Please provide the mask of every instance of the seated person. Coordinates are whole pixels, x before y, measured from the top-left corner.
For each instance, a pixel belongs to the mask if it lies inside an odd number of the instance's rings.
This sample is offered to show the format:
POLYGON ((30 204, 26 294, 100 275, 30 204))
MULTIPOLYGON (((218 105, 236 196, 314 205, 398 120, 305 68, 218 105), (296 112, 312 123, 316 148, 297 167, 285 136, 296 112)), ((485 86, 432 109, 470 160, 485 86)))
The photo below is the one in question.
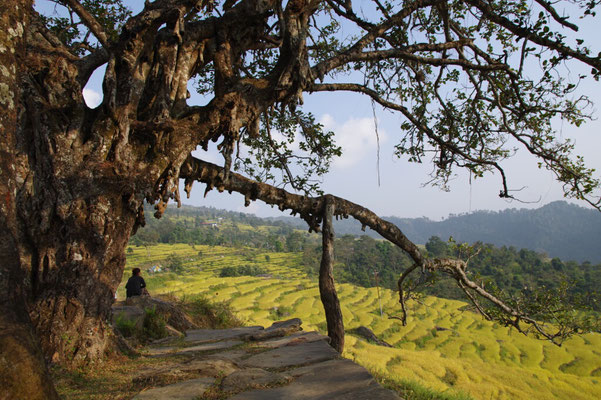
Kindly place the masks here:
POLYGON ((132 276, 128 280, 126 284, 126 297, 129 298, 133 296, 147 295, 146 286, 144 279, 140 276, 141 270, 138 268, 132 268, 132 276))

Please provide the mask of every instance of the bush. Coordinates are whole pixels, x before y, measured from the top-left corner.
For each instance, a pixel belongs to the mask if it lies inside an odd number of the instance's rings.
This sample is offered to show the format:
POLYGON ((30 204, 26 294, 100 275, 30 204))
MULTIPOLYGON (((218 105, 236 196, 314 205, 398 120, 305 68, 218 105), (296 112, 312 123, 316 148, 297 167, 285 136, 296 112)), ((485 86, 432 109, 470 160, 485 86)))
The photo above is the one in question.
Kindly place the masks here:
POLYGON ((116 319, 115 323, 115 327, 125 338, 134 338, 139 344, 166 337, 168 334, 166 327, 166 321, 165 316, 157 312, 155 308, 152 308, 145 308, 145 312, 141 327, 138 325, 136 320, 127 318, 124 314, 119 314, 116 319))
POLYGON ((220 273, 220 277, 227 277, 248 276, 255 276, 265 274, 268 272, 264 269, 253 265, 243 265, 245 266, 233 267, 235 266, 224 267, 220 273))
POLYGON ((269 314, 271 319, 276 320, 280 320, 291 315, 293 311, 290 307, 282 306, 278 306, 280 307, 274 307, 271 309, 269 314))
POLYGON ((182 272, 183 270, 183 258, 175 253, 171 253, 167 258, 166 263, 168 269, 176 273, 182 272))
POLYGON ((166 321, 164 315, 160 314, 156 312, 156 308, 145 308, 145 314, 143 322, 143 335, 145 339, 149 339, 154 340, 163 338, 167 336, 168 332, 166 328, 166 321))
POLYGON ((131 320, 125 317, 123 313, 122 313, 117 316, 115 323, 115 327, 123 337, 131 337, 135 335, 137 330, 136 324, 135 320, 131 320))
POLYGON ((242 322, 235 316, 228 302, 212 302, 204 296, 185 296, 181 302, 181 306, 184 310, 199 327, 206 328, 229 328, 243 325, 242 322))

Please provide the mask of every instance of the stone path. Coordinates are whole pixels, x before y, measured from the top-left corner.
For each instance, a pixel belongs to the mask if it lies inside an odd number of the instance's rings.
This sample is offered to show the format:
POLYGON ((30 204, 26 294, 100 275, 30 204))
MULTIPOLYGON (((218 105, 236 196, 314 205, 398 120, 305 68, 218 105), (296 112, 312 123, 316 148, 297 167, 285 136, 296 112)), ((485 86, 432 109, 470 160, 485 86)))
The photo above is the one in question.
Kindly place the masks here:
POLYGON ((335 350, 329 346, 329 338, 316 332, 303 332, 299 318, 275 323, 270 328, 248 327, 218 330, 189 330, 184 338, 158 344, 148 349, 147 356, 153 357, 180 356, 171 365, 154 368, 141 369, 132 382, 141 385, 155 386, 139 393, 134 399, 143 400, 196 400, 200 399, 271 400, 283 399, 290 400, 326 399, 389 400, 400 399, 395 393, 380 386, 365 369, 349 360, 341 358, 335 350))

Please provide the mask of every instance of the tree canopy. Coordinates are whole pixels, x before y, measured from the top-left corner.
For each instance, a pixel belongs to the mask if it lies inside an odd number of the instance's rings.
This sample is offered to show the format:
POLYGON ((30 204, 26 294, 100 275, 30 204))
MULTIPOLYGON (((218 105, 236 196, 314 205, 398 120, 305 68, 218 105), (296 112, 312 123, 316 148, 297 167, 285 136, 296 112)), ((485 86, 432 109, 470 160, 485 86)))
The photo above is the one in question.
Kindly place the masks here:
POLYGON ((500 298, 467 276, 465 259, 429 258, 397 228, 360 205, 319 191, 319 178, 341 152, 332 135, 302 108, 303 96, 315 92, 356 92, 366 96, 379 106, 403 116, 394 152, 404 161, 432 163, 432 182, 445 186, 454 168, 466 168, 477 178, 492 170, 500 177, 500 197, 514 196, 500 161, 512 156, 517 145, 539 158, 540 166, 553 172, 567 194, 601 209, 598 181, 582 159, 572 155, 573 143, 559 139, 552 126, 555 118, 577 126, 591 117, 588 98, 577 95, 578 84, 586 79, 596 82, 601 75, 601 58, 577 32, 579 20, 596 18, 597 0, 546 1, 458 0, 367 1, 355 6, 348 0, 225 0, 148 0, 140 11, 133 14, 121 0, 56 0, 59 15, 39 16, 29 0, 20 0, 4 8, 0 41, 2 64, 0 83, 2 173, 0 181, 4 202, 0 213, 1 259, 8 260, 1 282, 4 325, 32 340, 10 345, 37 360, 40 347, 47 360, 80 362, 96 358, 105 350, 110 336, 106 326, 114 291, 124 270, 124 251, 129 235, 144 223, 143 201, 154 203, 159 218, 171 199, 179 203, 179 179, 184 179, 187 192, 195 180, 207 184, 207 190, 242 192, 247 204, 258 199, 300 215, 314 231, 324 230, 320 286, 333 346, 341 350, 344 343, 341 316, 332 277, 332 217, 353 217, 408 253, 414 264, 399 277, 400 301, 404 300, 403 284, 410 273, 439 271, 455 279, 471 300, 483 299, 497 311, 480 308, 484 315, 555 341, 581 328, 573 318, 558 319, 559 329, 538 323, 539 310, 500 298), (100 106, 91 110, 85 103, 81 92, 95 69, 107 64, 102 86, 104 98, 100 106), (210 141, 217 142, 224 161, 219 167, 191 154, 198 146, 206 150, 210 141), (207 99, 204 105, 188 105, 190 80, 207 99), (575 64, 588 70, 570 79, 564 72, 575 64))

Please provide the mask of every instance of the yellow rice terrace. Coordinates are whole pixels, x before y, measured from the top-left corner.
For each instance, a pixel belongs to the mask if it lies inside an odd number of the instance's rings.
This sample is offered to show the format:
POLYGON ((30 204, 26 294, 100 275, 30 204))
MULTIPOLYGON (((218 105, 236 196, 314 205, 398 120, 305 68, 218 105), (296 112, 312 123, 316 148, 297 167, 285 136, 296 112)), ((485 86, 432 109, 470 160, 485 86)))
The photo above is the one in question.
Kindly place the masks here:
MULTIPOLYGON (((547 342, 524 336, 513 330, 485 320, 479 315, 464 309, 467 303, 428 296, 421 301, 408 303, 410 310, 407 326, 402 326, 398 320, 390 319, 387 315, 399 312, 397 292, 380 288, 380 299, 385 313, 381 317, 377 288, 364 288, 348 284, 339 284, 338 289, 347 335, 346 347, 343 355, 366 367, 382 380, 399 383, 416 382, 439 392, 470 396, 475 399, 601 399, 601 334, 593 333, 571 338, 560 347, 547 342), (368 327, 382 340, 393 346, 389 348, 370 343, 351 332, 359 326, 368 327)), ((263 252, 252 249, 180 244, 131 247, 128 253, 128 268, 142 267, 151 295, 170 294, 181 297, 201 294, 213 301, 229 302, 238 315, 248 324, 268 325, 273 321, 293 316, 301 318, 306 329, 325 331, 325 319, 316 280, 309 278, 302 270, 300 253, 263 252), (227 276, 234 267, 254 268, 255 276, 227 276), (169 259, 178 259, 178 272, 164 272, 169 259), (151 273, 146 270, 152 266, 161 266, 161 272, 151 273)), ((124 297, 123 284, 118 291, 119 299, 124 297)))

